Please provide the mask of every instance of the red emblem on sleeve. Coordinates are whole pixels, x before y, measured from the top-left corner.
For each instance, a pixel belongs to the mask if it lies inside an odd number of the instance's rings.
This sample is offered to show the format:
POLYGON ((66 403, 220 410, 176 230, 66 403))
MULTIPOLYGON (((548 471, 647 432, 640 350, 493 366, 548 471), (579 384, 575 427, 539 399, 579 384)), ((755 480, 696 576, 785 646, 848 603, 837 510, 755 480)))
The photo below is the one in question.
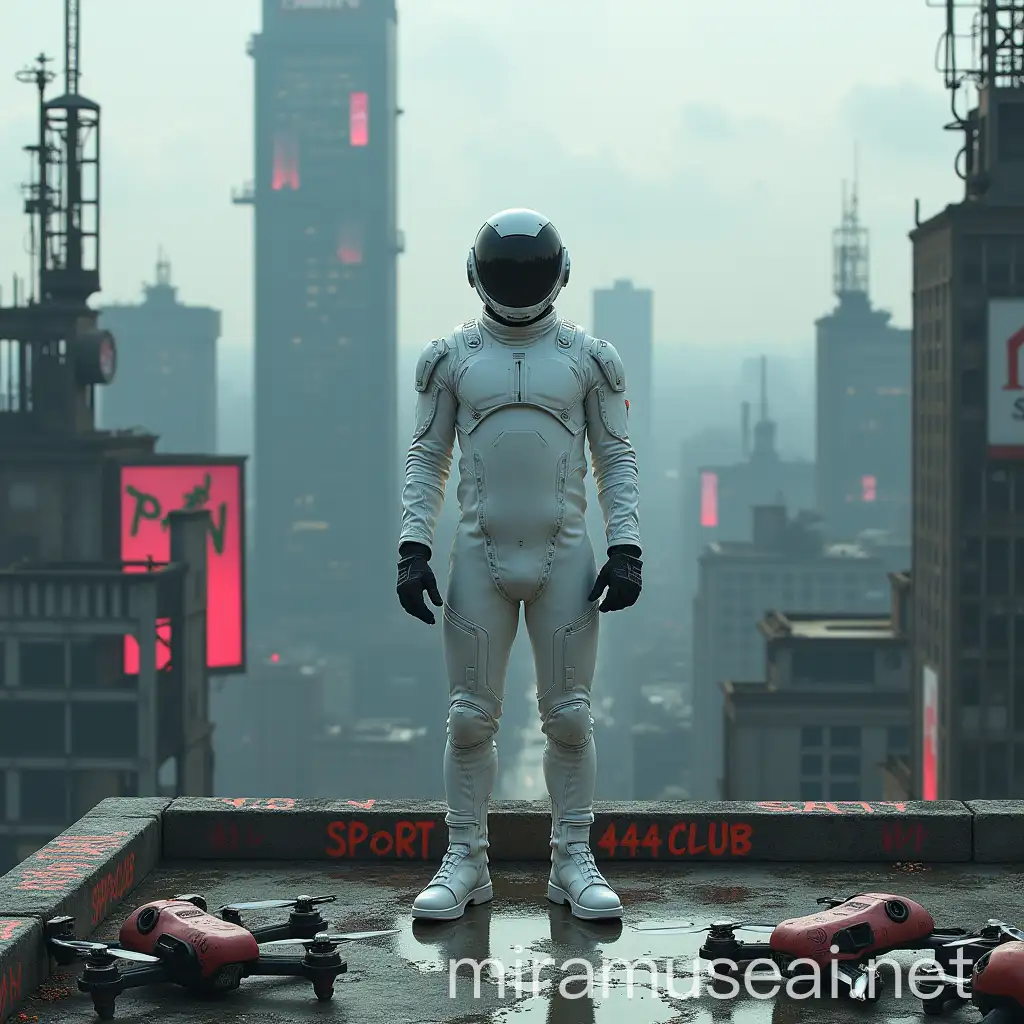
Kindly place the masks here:
POLYGON ((627 399, 623 401, 625 401, 625 406, 627 413, 628 413, 630 405, 629 400, 627 399))

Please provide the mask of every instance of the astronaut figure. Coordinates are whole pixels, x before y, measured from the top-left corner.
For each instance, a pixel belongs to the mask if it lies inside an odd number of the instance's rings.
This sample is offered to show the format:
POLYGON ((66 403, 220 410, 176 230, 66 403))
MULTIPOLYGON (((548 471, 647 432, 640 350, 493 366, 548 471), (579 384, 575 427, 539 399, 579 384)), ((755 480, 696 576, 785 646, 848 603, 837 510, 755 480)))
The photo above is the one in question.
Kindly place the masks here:
POLYGON ((598 645, 598 613, 632 607, 641 593, 638 470, 627 428, 626 377, 614 346, 557 317, 553 304, 569 277, 569 256, 550 220, 532 210, 516 209, 499 212, 480 229, 468 258, 468 278, 485 305, 481 316, 426 346, 416 367, 417 410, 413 439, 407 456, 397 589, 404 610, 431 625, 436 621, 423 596, 443 610, 443 646, 451 694, 444 761, 449 847, 439 870, 413 903, 413 917, 444 920, 461 918, 467 905, 489 901, 493 895, 488 866, 487 809, 498 771, 495 738, 502 709, 508 663, 522 604, 536 668, 538 706, 546 741, 542 765, 552 808, 551 859, 547 896, 586 920, 622 917, 621 900, 596 867, 590 845, 596 766, 590 699, 598 645), (460 521, 452 548, 446 598, 442 600, 429 560, 457 436, 460 450, 460 521), (606 531, 607 560, 598 574, 585 522, 588 438, 606 531))

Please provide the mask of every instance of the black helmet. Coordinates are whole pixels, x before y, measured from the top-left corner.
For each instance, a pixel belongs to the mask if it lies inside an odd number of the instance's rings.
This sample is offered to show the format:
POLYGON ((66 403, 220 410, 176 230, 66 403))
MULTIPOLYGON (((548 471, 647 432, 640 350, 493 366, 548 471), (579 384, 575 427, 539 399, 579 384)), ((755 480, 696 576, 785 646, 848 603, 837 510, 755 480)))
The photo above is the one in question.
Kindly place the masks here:
POLYGON ((498 212, 482 226, 470 251, 467 264, 469 282, 489 309, 508 322, 526 322, 534 319, 550 306, 569 279, 569 256, 556 229, 549 219, 536 211, 518 208, 498 212))

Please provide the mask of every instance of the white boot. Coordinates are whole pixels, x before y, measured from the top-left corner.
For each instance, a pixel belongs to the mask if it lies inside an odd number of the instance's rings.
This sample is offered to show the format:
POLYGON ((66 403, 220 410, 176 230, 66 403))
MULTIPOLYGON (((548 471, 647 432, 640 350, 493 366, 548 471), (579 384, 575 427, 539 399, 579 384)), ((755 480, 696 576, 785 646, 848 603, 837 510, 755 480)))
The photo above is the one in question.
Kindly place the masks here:
POLYGON ((622 917, 623 909, 620 899, 598 869, 590 845, 590 827, 585 825, 571 825, 557 824, 553 828, 551 866, 548 887, 548 899, 556 903, 568 904, 574 917, 589 920, 618 919, 622 917))
POLYGON ((430 882, 415 899, 412 910, 413 918, 447 921, 462 917, 467 906, 487 902, 494 898, 488 867, 486 834, 474 826, 450 826, 449 831, 449 847, 438 870, 430 882))

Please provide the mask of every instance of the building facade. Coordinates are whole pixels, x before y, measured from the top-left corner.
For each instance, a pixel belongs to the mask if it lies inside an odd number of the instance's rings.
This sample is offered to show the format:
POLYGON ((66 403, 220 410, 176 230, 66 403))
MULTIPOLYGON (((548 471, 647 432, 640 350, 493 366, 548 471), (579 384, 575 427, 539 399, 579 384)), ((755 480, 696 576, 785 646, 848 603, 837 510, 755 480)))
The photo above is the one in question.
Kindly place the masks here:
POLYGON ((695 582, 698 558, 707 545, 716 541, 750 541, 752 525, 751 509, 756 506, 782 504, 795 511, 809 511, 815 508, 815 465, 807 461, 782 459, 777 448, 777 426, 769 413, 767 386, 767 361, 762 357, 759 412, 752 429, 749 422, 750 407, 744 403, 741 435, 743 460, 732 464, 705 464, 688 473, 685 489, 685 513, 683 518, 684 564, 690 568, 690 579, 695 582))
POLYGON ((783 505, 754 508, 753 540, 746 543, 714 543, 701 556, 697 594, 693 604, 694 642, 692 741, 690 789, 693 799, 721 799, 724 761, 724 704, 721 683, 727 680, 758 680, 764 667, 764 639, 757 624, 768 609, 781 607, 821 613, 883 614, 890 605, 885 563, 857 545, 825 545, 818 534, 800 520, 790 521, 783 505))
MULTIPOLYGON (((912 764, 914 795, 926 799, 1011 799, 1024 797, 1024 370, 1021 359, 1024 337, 1024 43, 1017 29, 1024 14, 1024 0, 980 3, 969 13, 973 34, 971 54, 948 51, 947 82, 971 81, 966 109, 955 125, 963 132, 963 149, 955 171, 964 183, 962 200, 917 223, 913 231, 914 484, 914 755, 912 764)), ((949 37, 961 38, 955 22, 949 37)))
POLYGON ((766 641, 765 681, 757 683, 722 683, 725 695, 725 758, 723 798, 740 800, 882 800, 886 791, 885 765, 910 755, 910 649, 893 614, 837 617, 770 612, 758 625, 766 641))
MULTIPOLYGON (((654 641, 641 612, 603 617, 597 685, 602 695, 612 701, 609 716, 599 733, 602 750, 600 789, 605 799, 632 799, 635 794, 633 726, 636 718, 638 690, 642 682, 636 675, 641 653, 654 641)), ((636 449, 642 494, 652 497, 657 486, 651 439, 653 340, 653 291, 636 288, 630 280, 616 280, 611 288, 594 290, 592 333, 616 346, 626 367, 630 437, 636 449)), ((593 476, 589 478, 587 524, 599 563, 603 561, 605 531, 593 476)), ((664 585, 664 564, 648 559, 645 564, 645 602, 656 602, 664 585)), ((645 515, 646 501, 641 509, 641 530, 647 555, 661 547, 654 515, 645 515)))
POLYGON ((101 395, 100 422, 105 429, 126 430, 140 427, 157 437, 158 452, 186 454, 214 454, 217 450, 217 345, 221 332, 221 313, 213 308, 187 306, 179 301, 171 280, 171 265, 162 255, 157 263, 155 283, 144 286, 144 301, 137 305, 109 305, 100 312, 100 324, 118 339, 118 374, 101 395))
POLYGON ((593 335, 613 343, 624 362, 628 380, 630 434, 641 460, 650 450, 653 366, 653 292, 648 289, 637 289, 631 280, 615 280, 612 288, 595 290, 593 294, 593 335))
POLYGON ((329 653, 371 643, 394 604, 392 581, 399 513, 396 473, 396 278, 401 239, 396 220, 396 45, 395 0, 263 0, 263 31, 251 43, 256 79, 255 182, 241 199, 255 207, 255 311, 256 613, 270 647, 291 646, 329 653))
POLYGON ((827 537, 837 541, 850 541, 866 530, 880 530, 909 541, 910 522, 911 368, 911 331, 891 325, 891 314, 871 306, 868 288, 868 234, 859 221, 856 189, 844 205, 842 226, 835 232, 834 259, 834 288, 837 299, 836 309, 816 322, 816 443, 817 505, 827 537))

